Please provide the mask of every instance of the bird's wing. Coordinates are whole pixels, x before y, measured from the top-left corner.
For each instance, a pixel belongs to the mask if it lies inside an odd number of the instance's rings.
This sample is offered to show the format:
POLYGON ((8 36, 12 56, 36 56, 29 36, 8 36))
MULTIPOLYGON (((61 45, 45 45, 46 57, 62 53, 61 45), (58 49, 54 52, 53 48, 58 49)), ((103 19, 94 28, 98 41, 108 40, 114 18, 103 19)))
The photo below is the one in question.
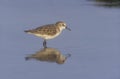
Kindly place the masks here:
POLYGON ((53 27, 56 25, 52 24, 47 24, 49 25, 44 25, 35 29, 35 32, 39 34, 39 33, 42 34, 48 35, 52 35, 56 34, 57 30, 56 31, 56 27, 53 27))

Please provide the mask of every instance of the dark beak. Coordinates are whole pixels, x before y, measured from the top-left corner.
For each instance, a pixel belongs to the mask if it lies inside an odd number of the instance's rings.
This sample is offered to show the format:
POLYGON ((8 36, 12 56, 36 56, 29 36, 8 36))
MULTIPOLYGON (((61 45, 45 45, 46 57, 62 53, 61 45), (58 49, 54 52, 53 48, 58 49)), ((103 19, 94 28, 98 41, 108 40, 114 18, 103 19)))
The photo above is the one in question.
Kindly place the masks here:
POLYGON ((65 28, 70 31, 71 31, 71 29, 67 27, 65 28))
POLYGON ((70 55, 72 54, 66 54, 65 57, 66 55, 66 59, 72 56, 70 55))

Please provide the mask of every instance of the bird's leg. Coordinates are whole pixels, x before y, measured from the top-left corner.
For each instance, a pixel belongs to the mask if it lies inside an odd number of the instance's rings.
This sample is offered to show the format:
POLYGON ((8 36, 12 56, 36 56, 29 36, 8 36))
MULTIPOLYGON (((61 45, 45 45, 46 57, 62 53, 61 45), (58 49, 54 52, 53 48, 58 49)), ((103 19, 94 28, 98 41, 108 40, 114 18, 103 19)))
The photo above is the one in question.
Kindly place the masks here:
POLYGON ((47 48, 47 44, 46 46, 47 43, 45 39, 43 42, 43 47, 46 48, 47 48))

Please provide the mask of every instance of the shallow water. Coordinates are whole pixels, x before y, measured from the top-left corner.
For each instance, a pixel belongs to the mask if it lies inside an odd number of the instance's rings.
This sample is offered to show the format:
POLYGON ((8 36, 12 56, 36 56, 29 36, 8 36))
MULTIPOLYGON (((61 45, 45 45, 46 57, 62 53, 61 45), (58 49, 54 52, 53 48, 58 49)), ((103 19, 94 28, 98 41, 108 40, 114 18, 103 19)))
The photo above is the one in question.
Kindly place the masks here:
POLYGON ((0 51, 1 49, 0 58, 1 65, 0 68, 0 79, 31 79, 35 78, 48 79, 52 78, 61 79, 65 79, 63 78, 70 79, 76 78, 79 79, 119 79, 120 77, 120 62, 119 64, 120 56, 120 48, 119 50, 120 44, 120 35, 119 37, 120 31, 119 32, 120 26, 120 12, 119 8, 109 8, 99 7, 93 6, 87 2, 83 0, 79 1, 80 0, 74 0, 66 1, 62 0, 58 1, 52 0, 51 1, 47 0, 31 0, 27 1, 21 0, 11 1, 5 0, 1 0, 0 3, 0 37, 1 35, 0 42, 0 51), (65 21, 72 30, 73 31, 70 31, 64 30, 62 34, 58 37, 56 39, 50 40, 48 42, 48 47, 50 47, 58 49, 63 54, 71 53, 71 57, 67 59, 64 64, 59 65, 55 63, 42 62, 33 60, 29 61, 25 61, 25 57, 30 54, 32 54, 41 49, 43 40, 40 38, 24 33, 24 30, 34 28, 39 26, 40 25, 46 24, 53 23, 60 20, 65 21))

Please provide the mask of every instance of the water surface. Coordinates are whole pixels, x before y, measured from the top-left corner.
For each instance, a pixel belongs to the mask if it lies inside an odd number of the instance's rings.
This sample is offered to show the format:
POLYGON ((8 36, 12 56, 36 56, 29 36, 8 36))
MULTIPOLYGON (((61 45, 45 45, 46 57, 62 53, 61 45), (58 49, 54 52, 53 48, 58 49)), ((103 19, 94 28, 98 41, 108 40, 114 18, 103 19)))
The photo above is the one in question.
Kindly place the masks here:
POLYGON ((120 26, 120 12, 119 8, 110 8, 98 7, 90 5, 89 6, 89 2, 82 0, 81 1, 77 0, 71 0, 67 1, 63 0, 57 1, 59 0, 39 0, 41 1, 35 0, 31 0, 27 1, 21 0, 10 1, 6 0, 1 0, 0 3, 0 39, 0 51, 1 49, 0 58, 1 65, 0 68, 0 79, 34 79, 32 78, 49 79, 51 78, 56 79, 111 79, 120 79, 120 62, 119 64, 120 56, 120 34, 120 26), (56 48, 56 49, 60 50, 62 54, 66 54, 70 52, 71 56, 64 64, 59 65, 55 63, 42 62, 38 61, 25 61, 25 57, 30 54, 32 54, 42 48, 42 44, 43 40, 40 38, 24 33, 24 30, 34 28, 44 24, 54 23, 60 20, 65 21, 72 30, 71 32, 66 30, 64 30, 60 36, 55 39, 51 40, 48 41, 48 47, 56 48))

